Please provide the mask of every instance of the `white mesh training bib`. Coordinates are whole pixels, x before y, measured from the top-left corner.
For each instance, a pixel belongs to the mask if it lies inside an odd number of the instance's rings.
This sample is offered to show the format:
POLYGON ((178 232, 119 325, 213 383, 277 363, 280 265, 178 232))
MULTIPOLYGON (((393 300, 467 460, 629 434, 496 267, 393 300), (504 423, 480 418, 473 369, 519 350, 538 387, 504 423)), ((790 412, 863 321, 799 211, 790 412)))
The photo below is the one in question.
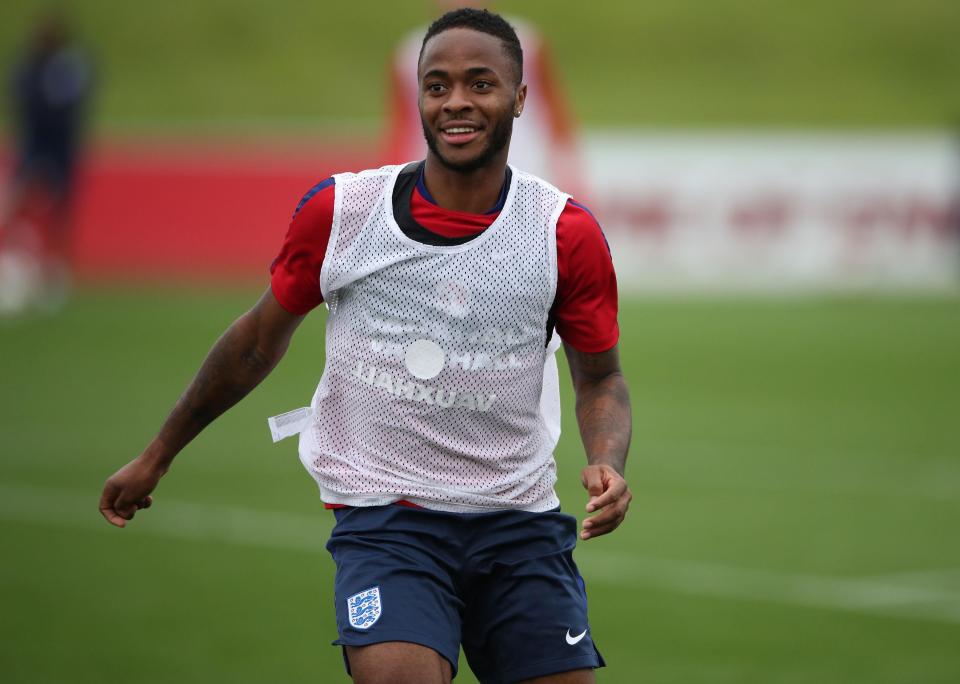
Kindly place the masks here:
POLYGON ((547 348, 547 317, 556 292, 556 223, 568 197, 542 180, 515 170, 502 212, 491 226, 471 241, 457 246, 431 246, 414 241, 403 233, 393 216, 392 193, 401 165, 336 177, 333 226, 321 275, 321 288, 329 309, 326 336, 326 366, 313 400, 314 420, 300 436, 300 459, 319 485, 324 502, 361 506, 380 505, 403 499, 428 508, 450 511, 471 511, 508 508, 541 511, 556 507, 554 450, 559 434, 559 392, 554 352, 560 342, 555 336, 547 348))

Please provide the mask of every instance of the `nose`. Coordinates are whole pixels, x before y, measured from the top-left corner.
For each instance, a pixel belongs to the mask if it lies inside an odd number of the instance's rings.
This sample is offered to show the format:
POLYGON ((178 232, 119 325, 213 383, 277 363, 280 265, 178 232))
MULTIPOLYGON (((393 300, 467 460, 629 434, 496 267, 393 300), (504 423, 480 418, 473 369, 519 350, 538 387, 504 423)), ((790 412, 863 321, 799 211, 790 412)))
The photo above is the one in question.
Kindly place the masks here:
POLYGON ((469 96, 469 89, 460 85, 455 85, 450 91, 443 105, 443 110, 445 114, 454 114, 472 109, 472 102, 469 96))

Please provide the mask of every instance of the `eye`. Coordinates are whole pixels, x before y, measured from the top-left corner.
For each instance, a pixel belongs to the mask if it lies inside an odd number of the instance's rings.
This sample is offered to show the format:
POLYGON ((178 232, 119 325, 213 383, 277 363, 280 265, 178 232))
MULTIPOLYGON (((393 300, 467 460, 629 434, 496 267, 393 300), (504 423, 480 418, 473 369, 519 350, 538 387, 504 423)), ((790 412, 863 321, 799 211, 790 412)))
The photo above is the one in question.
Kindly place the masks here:
POLYGON ((444 92, 446 88, 442 83, 435 83, 428 83, 425 88, 427 92, 434 94, 440 93, 444 92))
POLYGON ((474 88, 480 90, 486 90, 492 88, 493 86, 492 82, 480 80, 474 83, 474 88))

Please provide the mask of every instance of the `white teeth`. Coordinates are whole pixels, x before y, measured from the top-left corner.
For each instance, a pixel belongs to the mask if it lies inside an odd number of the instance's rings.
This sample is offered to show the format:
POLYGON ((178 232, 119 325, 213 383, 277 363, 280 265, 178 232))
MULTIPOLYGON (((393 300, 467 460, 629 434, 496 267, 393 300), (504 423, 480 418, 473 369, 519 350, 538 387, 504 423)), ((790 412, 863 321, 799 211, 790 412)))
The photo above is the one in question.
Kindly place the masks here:
POLYGON ((470 133, 475 132, 476 128, 458 127, 456 128, 451 128, 445 129, 445 132, 449 134, 453 134, 470 133))

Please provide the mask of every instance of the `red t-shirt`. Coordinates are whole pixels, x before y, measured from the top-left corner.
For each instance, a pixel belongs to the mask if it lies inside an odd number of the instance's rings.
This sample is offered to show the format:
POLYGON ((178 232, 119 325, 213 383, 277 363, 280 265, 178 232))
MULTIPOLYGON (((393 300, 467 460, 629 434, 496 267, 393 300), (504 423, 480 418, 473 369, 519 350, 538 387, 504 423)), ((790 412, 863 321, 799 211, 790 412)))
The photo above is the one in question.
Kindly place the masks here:
MULTIPOLYGON (((616 279, 607 243, 596 220, 584 206, 570 199, 559 218, 556 231, 558 271, 557 291, 551 313, 559 337, 579 351, 587 353, 603 352, 613 347, 618 340, 616 279)), ((274 296, 285 309, 296 315, 304 315, 323 301, 320 285, 320 273, 331 231, 335 193, 334 180, 330 178, 315 186, 301 201, 294 215, 280 252, 271 267, 271 285, 274 296)), ((478 234, 491 225, 500 213, 472 214, 443 209, 426 198, 418 188, 414 188, 410 200, 412 218, 424 229, 445 237, 458 238, 478 234)))

